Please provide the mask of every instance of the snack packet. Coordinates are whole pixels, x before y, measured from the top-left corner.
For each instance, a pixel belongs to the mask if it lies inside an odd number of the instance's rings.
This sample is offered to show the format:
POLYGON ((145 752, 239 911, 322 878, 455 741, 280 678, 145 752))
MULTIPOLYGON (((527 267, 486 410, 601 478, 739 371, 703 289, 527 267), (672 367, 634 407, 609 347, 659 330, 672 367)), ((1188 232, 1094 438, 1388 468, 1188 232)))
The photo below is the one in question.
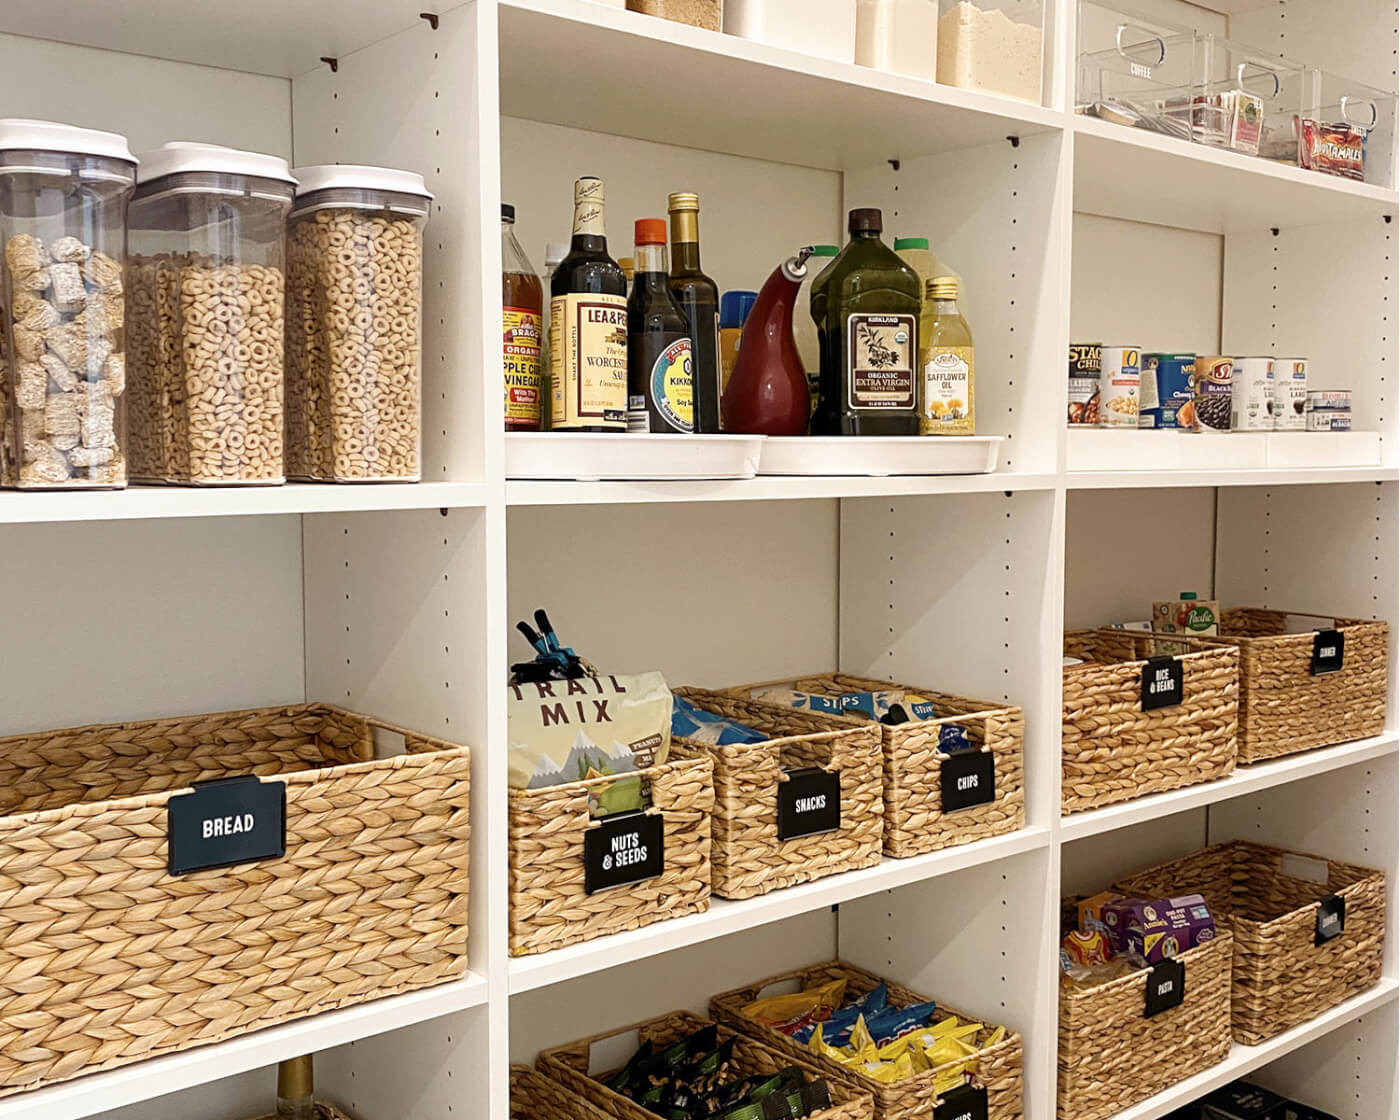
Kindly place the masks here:
POLYGON ((936 1011, 937 1007, 935 1000, 902 1008, 888 1008, 871 1016, 866 1025, 877 1046, 897 1038, 929 1023, 936 1011))
POLYGON ((689 738, 710 745, 750 744, 768 741, 769 736, 743 724, 715 714, 693 705, 683 697, 673 695, 673 705, 671 717, 671 733, 673 737, 689 738))
POLYGON ((1363 129, 1347 122, 1325 123, 1306 118, 1295 117, 1298 139, 1298 155, 1300 167, 1357 181, 1365 181, 1365 154, 1367 135, 1363 129))
POLYGON ((743 1007, 740 1013, 746 1017, 788 1034, 813 1021, 826 1020, 840 1004, 847 983, 843 977, 824 984, 795 993, 788 993, 758 999, 743 1007))
MULTIPOLYGON (((860 1017, 884 1010, 887 1005, 887 985, 882 982, 863 997, 836 1010, 821 1025, 824 1039, 831 1045, 839 1047, 847 1044, 852 1030, 860 1017)), ((814 1023, 795 1032, 792 1037, 800 1043, 807 1043, 818 1024, 814 1023)))

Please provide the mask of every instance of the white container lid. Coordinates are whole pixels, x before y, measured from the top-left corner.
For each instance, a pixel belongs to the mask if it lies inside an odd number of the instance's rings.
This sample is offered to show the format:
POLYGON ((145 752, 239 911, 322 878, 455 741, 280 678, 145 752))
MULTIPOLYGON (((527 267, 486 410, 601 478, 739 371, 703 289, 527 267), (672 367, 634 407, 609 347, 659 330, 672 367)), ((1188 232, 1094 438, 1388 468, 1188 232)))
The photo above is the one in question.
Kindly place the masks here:
POLYGON ((63 153, 120 160, 134 165, 138 162, 129 149, 127 139, 120 134, 83 128, 54 122, 13 118, 0 119, 0 151, 13 150, 31 150, 63 153))
POLYGON ((318 165, 293 169, 292 174, 298 182, 297 197, 301 197, 317 191, 332 189, 353 189, 389 192, 414 195, 430 200, 434 197, 427 189, 422 175, 409 171, 360 165, 318 165))
POLYGON ((167 143, 156 150, 139 155, 138 183, 143 184, 166 176, 185 173, 214 173, 277 180, 296 185, 296 179, 291 175, 287 161, 275 156, 201 143, 177 141, 167 143))

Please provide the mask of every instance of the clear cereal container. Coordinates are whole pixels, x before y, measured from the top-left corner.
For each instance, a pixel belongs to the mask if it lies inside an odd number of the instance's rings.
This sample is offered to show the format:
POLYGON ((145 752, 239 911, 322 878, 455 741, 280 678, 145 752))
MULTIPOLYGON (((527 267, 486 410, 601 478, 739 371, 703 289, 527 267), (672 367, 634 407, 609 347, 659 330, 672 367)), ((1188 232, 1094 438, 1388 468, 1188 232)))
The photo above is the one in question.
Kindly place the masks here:
POLYGON ((1082 0, 1079 6, 1076 111, 1125 126, 1142 128, 1187 140, 1192 139, 1191 108, 1202 92, 1204 45, 1200 36, 1191 29, 1129 15, 1111 5, 1082 0))
POLYGON ((0 320, 0 484, 23 489, 120 488, 127 483, 125 435, 124 273, 127 204, 134 188, 137 164, 122 136, 49 122, 0 119, 0 243, 3 247, 3 304, 0 320))
POLYGON ((1041 0, 939 0, 939 20, 937 34, 937 81, 947 85, 990 92, 1037 104, 1042 103, 1043 38, 1044 11, 1041 0))
POLYGON ((1204 84, 1193 111, 1194 140, 1205 145, 1292 163, 1296 158, 1295 122, 1307 101, 1307 73, 1301 64, 1261 52, 1228 39, 1206 34, 1204 41, 1204 84))
POLYGON ((287 318, 287 460, 289 477, 322 481, 418 481, 421 476, 421 379, 422 237, 432 198, 419 174, 391 169, 334 165, 294 169, 299 184, 288 225, 287 318))
POLYGON ((1298 165, 1313 170, 1389 188, 1392 184, 1396 120, 1397 95, 1324 71, 1309 71, 1309 95, 1306 108, 1299 120, 1298 165))
POLYGON ((128 317, 129 392, 128 457, 133 480, 200 485, 277 484, 284 482, 284 267, 286 222, 296 186, 284 159, 209 145, 178 142, 141 155, 137 189, 129 208, 128 317))

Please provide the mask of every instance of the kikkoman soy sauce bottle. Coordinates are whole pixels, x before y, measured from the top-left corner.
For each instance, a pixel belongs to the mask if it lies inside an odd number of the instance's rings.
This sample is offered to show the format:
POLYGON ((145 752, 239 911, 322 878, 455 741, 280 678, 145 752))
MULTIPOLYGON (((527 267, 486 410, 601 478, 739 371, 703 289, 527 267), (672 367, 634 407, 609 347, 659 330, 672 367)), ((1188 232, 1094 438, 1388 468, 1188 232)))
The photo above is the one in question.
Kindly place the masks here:
POLYGON ((881 241, 882 215, 879 209, 855 209, 849 213, 850 242, 812 284, 811 304, 821 343, 820 400, 811 424, 813 435, 918 436, 919 430, 916 372, 921 294, 918 275, 881 241))
POLYGON ((635 274, 627 306, 628 328, 628 431, 657 434, 694 432, 694 391, 693 344, 686 315, 672 294, 668 280, 666 254, 666 222, 660 219, 642 219, 635 221, 635 274))

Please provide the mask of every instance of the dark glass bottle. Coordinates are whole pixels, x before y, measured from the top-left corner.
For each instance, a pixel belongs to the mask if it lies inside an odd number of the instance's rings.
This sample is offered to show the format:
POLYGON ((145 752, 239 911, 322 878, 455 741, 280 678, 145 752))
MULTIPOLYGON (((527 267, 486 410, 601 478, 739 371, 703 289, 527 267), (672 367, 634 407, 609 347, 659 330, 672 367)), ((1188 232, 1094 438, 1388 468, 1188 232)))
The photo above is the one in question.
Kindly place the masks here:
POLYGON ((692 342, 686 317, 669 289, 666 262, 666 223, 660 219, 643 219, 636 222, 635 272, 628 304, 628 432, 691 433, 694 429, 692 342))
POLYGON ((850 242, 813 283, 811 304, 821 343, 820 400, 811 424, 814 435, 919 435, 916 372, 921 294, 918 275, 881 241, 882 215, 878 209, 856 209, 849 214, 850 242))
POLYGON ((622 432, 627 430, 627 316, 626 283, 621 268, 608 254, 604 222, 604 186, 600 179, 585 176, 576 181, 573 229, 570 250, 551 276, 550 370, 551 378, 551 429, 581 432, 622 432))
POLYGON ((686 318, 692 339, 694 366, 694 432, 708 434, 720 432, 720 404, 723 391, 719 339, 719 291, 716 283, 701 270, 698 225, 699 198, 694 192, 676 192, 668 198, 671 234, 671 253, 670 289, 686 318))

